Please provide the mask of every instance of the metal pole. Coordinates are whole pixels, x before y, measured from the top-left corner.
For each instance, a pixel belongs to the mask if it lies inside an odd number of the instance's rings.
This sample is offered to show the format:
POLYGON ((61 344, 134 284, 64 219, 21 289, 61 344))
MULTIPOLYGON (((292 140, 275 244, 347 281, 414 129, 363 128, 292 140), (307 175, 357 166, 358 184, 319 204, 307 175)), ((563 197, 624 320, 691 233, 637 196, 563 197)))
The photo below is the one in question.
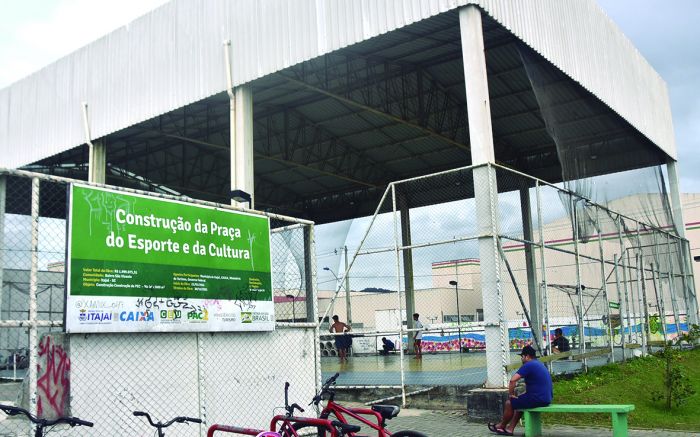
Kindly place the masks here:
POLYGON ((605 264, 604 251, 602 241, 602 232, 600 224, 599 209, 596 205, 596 222, 600 262, 600 271, 603 290, 603 297, 605 305, 605 312, 607 317, 608 323, 607 322, 608 327, 609 343, 611 357, 611 361, 615 362, 614 356, 612 323, 610 311, 609 300, 607 290, 607 282, 605 272, 605 264))
POLYGON ((646 284, 644 264, 644 252, 641 244, 639 224, 637 221, 637 229, 636 236, 638 251, 636 259, 637 259, 638 277, 638 286, 640 313, 640 317, 643 317, 642 321, 644 324, 642 331, 642 340, 643 352, 648 352, 649 334, 649 318, 646 291, 646 284))
POLYGON ((352 325, 351 305, 350 284, 349 279, 348 262, 348 251, 347 246, 344 246, 345 272, 348 272, 345 276, 346 300, 346 313, 347 321, 348 325, 352 325))
MULTIPOLYGON (((583 300, 581 282, 580 262, 579 253, 579 237, 576 205, 573 199, 573 195, 569 194, 574 241, 575 262, 576 272, 576 287, 578 298, 578 315, 579 337, 579 351, 581 354, 585 353, 585 343, 586 339, 585 334, 583 306, 583 300)), ((587 369, 587 361, 584 357, 583 363, 584 370, 587 369)))
POLYGON ((656 296, 656 303, 662 330, 664 340, 664 344, 668 341, 667 334, 665 299, 663 285, 661 278, 661 263, 660 250, 657 238, 657 234, 655 231, 653 234, 653 246, 652 246, 655 256, 654 256, 656 263, 651 263, 652 275, 656 296))
MULTIPOLYGON (((542 289, 543 307, 546 342, 546 347, 549 355, 551 355, 551 342, 549 341, 550 325, 548 299, 548 292, 546 271, 545 250, 545 244, 543 226, 543 220, 542 215, 540 185, 539 181, 536 181, 537 211, 539 236, 540 254, 542 285, 542 289)), ((548 363, 550 372, 552 371, 551 362, 548 363)))
POLYGON ((659 319, 664 340, 664 344, 668 343, 667 337, 665 319, 665 311, 662 304, 660 303, 660 299, 659 294, 663 295, 663 289, 660 288, 661 282, 659 271, 659 265, 655 269, 655 264, 653 261, 650 265, 654 288, 657 305, 656 304, 659 315, 659 319))
MULTIPOLYGON (((396 265, 397 291, 397 303, 399 322, 399 342, 401 343, 399 351, 400 359, 400 372, 401 388, 402 406, 406 407, 406 398, 405 375, 404 369, 403 338, 404 330, 402 320, 401 289, 399 237, 398 234, 398 224, 396 196, 395 184, 391 184, 394 227, 396 265)), ((406 319, 410 316, 406 313, 406 319)))
POLYGON ((630 262, 627 262, 629 257, 624 244, 622 236, 621 218, 618 216, 618 235, 621 251, 620 258, 623 278, 624 298, 624 316, 621 313, 621 318, 625 317, 627 320, 627 341, 625 342, 623 335, 623 348, 625 343, 631 343, 632 335, 632 325, 630 313, 631 313, 629 293, 627 267, 630 262))
POLYGON ((36 415, 37 409, 37 384, 38 342, 38 332, 36 324, 37 318, 37 295, 38 273, 38 244, 39 222, 39 206, 40 184, 39 179, 32 178, 31 207, 31 260, 29 294, 29 360, 28 377, 29 403, 29 409, 32 414, 36 415))
POLYGON ((675 270, 673 261, 673 257, 671 255, 670 237, 666 235, 667 256, 668 264, 667 275, 669 283, 669 290, 671 295, 672 307, 674 314, 674 321, 676 328, 676 332, 679 336, 681 331, 680 326, 680 312, 678 308, 678 304, 677 300, 675 282, 675 270))
POLYGON ((626 327, 624 314, 622 309, 627 307, 622 305, 623 300, 622 297, 620 281, 618 266, 618 261, 617 254, 614 254, 614 262, 615 276, 618 299, 618 312, 620 320, 620 336, 622 357, 623 363, 626 359, 625 344, 625 333, 626 327))
POLYGON ((457 308, 458 326, 458 349, 460 353, 462 352, 461 333, 461 318, 458 294, 458 283, 456 280, 455 288, 455 292, 457 308))

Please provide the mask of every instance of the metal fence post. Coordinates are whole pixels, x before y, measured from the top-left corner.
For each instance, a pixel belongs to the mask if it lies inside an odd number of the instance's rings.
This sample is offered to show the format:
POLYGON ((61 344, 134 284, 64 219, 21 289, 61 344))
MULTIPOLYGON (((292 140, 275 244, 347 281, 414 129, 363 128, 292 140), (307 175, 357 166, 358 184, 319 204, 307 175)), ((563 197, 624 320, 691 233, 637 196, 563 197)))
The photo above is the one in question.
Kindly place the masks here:
MULTIPOLYGON (((546 333, 546 342, 545 346, 549 355, 551 355, 550 328, 548 293, 546 269, 545 245, 543 224, 541 198, 541 190, 539 181, 536 181, 537 210, 539 238, 541 271, 541 288, 542 292, 541 295, 543 302, 543 310, 544 322, 546 333)), ((551 373, 551 363, 549 362, 549 369, 551 373)))
POLYGON ((624 308, 626 308, 626 305, 623 306, 623 296, 621 292, 620 278, 618 266, 619 266, 619 261, 622 257, 618 259, 617 254, 614 254, 613 260, 614 260, 615 277, 618 299, 618 311, 620 319, 620 343, 622 355, 622 359, 624 362, 626 358, 625 345, 625 333, 626 327, 624 313, 624 308))
POLYGON ((675 269, 673 261, 673 257, 671 255, 671 247, 670 243, 671 237, 667 235, 666 238, 667 253, 668 265, 668 270, 667 275, 669 283, 669 288, 671 295, 672 307, 674 314, 674 321, 676 328, 677 335, 680 335, 681 331, 680 324, 680 312, 678 308, 677 295, 677 290, 675 286, 675 269))
MULTIPOLYGON (((392 202, 394 229, 396 264, 397 292, 397 305, 399 320, 399 340, 402 344, 404 331, 402 320, 401 290, 400 261, 400 248, 398 232, 399 220, 397 216, 397 208, 395 184, 392 183, 391 187, 392 191, 392 202)), ((401 343, 400 350, 400 372, 401 388, 402 406, 406 406, 405 376, 403 346, 401 343)), ((406 319, 410 316, 406 313, 406 319)))
MULTIPOLYGON (((579 248, 578 216, 576 203, 573 199, 573 194, 569 193, 574 242, 575 261, 576 273, 576 287, 578 298, 578 317, 579 339, 579 351, 582 355, 586 350, 585 346, 586 338, 585 333, 583 303, 582 287, 581 280, 579 248)), ((587 369, 587 361, 584 357, 583 362, 584 369, 587 369)))
POLYGON ((614 355, 612 322, 611 318, 609 301, 607 289, 607 281, 605 273, 605 262, 603 245, 602 240, 602 233, 600 224, 599 209, 596 205, 595 209, 596 213, 595 218, 596 222, 598 246, 599 246, 600 267, 600 271, 603 290, 603 296, 605 303, 605 310, 607 318, 610 351, 611 355, 611 362, 615 361, 614 355))

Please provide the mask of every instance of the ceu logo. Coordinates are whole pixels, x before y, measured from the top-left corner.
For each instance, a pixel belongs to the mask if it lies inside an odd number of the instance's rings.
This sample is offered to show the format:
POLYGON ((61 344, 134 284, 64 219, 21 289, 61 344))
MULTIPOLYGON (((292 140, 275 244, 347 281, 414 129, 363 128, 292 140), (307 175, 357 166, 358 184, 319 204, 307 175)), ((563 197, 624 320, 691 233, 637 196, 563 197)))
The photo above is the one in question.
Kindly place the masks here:
POLYGON ((206 308, 201 311, 191 311, 187 313, 187 319, 189 320, 202 321, 207 321, 208 319, 208 311, 206 308))
POLYGON ((171 321, 179 319, 181 319, 181 310, 161 310, 160 313, 160 318, 165 321, 171 321))
POLYGON ((127 322, 143 322, 154 321, 154 313, 149 311, 142 312, 140 311, 122 311, 119 316, 120 321, 127 322))
POLYGON ((241 323, 252 323, 253 321, 253 317, 251 312, 241 312, 241 323))
POLYGON ((83 322, 87 320, 87 313, 86 309, 82 308, 80 310, 79 317, 79 321, 83 322))

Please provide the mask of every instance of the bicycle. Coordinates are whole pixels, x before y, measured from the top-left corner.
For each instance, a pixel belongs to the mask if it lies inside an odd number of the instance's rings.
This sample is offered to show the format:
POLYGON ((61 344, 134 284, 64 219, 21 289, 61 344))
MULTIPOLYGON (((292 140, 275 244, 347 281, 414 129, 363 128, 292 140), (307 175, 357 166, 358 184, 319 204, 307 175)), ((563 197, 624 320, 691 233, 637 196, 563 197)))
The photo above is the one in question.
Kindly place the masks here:
POLYGON ((338 420, 328 420, 328 418, 314 418, 293 416, 295 411, 304 412, 305 410, 296 403, 289 405, 288 398, 289 382, 285 382, 285 406, 286 414, 274 416, 271 421, 270 428, 273 432, 277 430, 277 424, 281 423, 279 430, 279 434, 283 437, 299 437, 298 430, 308 427, 317 428, 319 436, 339 437, 352 436, 362 428, 360 426, 354 425, 338 420))
POLYGON ((42 419, 34 416, 25 409, 17 407, 4 405, 0 405, 0 409, 9 416, 14 416, 20 414, 25 415, 32 423, 36 425, 34 437, 43 437, 51 430, 44 431, 44 428, 51 427, 61 424, 67 424, 72 427, 79 426, 93 427, 94 423, 74 417, 65 416, 54 419, 42 419))
MULTIPOLYGON (((335 392, 331 387, 336 384, 339 373, 337 373, 324 383, 319 393, 315 395, 312 401, 309 405, 313 404, 316 410, 326 394, 328 402, 319 415, 319 419, 329 420, 332 414, 339 422, 347 424, 347 416, 371 428, 377 432, 378 437, 428 437, 424 434, 419 432, 406 430, 393 433, 386 429, 386 421, 390 420, 398 415, 401 407, 392 405, 373 405, 370 409, 364 408, 359 408, 345 407, 339 404, 334 401, 335 392), (375 423, 362 416, 369 416, 375 419, 375 423)), ((296 431, 314 426, 304 423, 294 424, 296 431)), ((317 437, 328 437, 324 429, 318 428, 317 437)), ((361 437, 355 434, 359 429, 346 434, 350 437, 361 437)))
POLYGON ((324 432, 328 431, 329 437, 342 437, 347 435, 351 432, 356 432, 360 430, 359 426, 347 424, 341 422, 315 418, 300 417, 294 416, 295 411, 304 412, 304 409, 295 403, 290 405, 288 400, 289 382, 285 382, 285 415, 275 415, 270 422, 270 431, 228 425, 214 424, 210 426, 207 433, 207 437, 212 437, 216 431, 223 432, 260 437, 264 436, 287 437, 298 437, 299 435, 294 426, 312 426, 324 432))
POLYGON ((164 423, 160 422, 154 423, 148 413, 140 411, 133 411, 133 415, 137 417, 146 417, 148 421, 151 426, 156 428, 158 433, 158 437, 164 437, 165 433, 164 429, 168 427, 174 423, 186 423, 188 422, 202 424, 202 419, 182 416, 175 417, 169 421, 164 423))

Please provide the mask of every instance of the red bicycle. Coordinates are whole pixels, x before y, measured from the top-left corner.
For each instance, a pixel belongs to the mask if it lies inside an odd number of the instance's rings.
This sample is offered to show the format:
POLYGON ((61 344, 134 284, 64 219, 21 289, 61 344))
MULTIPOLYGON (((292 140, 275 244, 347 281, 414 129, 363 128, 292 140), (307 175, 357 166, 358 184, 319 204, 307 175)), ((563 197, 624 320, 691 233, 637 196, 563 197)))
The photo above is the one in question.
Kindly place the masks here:
POLYGON ((208 429, 207 437, 213 437, 215 432, 224 432, 242 435, 259 436, 264 435, 268 433, 282 437, 299 437, 300 435, 297 430, 307 427, 311 427, 318 430, 319 435, 334 437, 341 437, 350 436, 362 429, 358 426, 349 424, 336 420, 331 421, 327 419, 294 416, 295 411, 304 412, 304 409, 295 403, 290 405, 288 401, 288 392, 290 384, 286 381, 285 386, 285 406, 286 414, 274 416, 270 423, 270 431, 234 426, 215 424, 208 429))
MULTIPOLYGON (((386 421, 396 417, 400 411, 400 407, 392 405, 374 405, 370 409, 345 407, 334 401, 335 392, 332 388, 340 374, 336 374, 327 380, 309 405, 313 404, 317 408, 325 396, 328 402, 319 415, 319 420, 330 420, 331 414, 336 420, 330 422, 334 424, 338 422, 348 425, 348 417, 353 419, 376 431, 378 437, 428 437, 424 434, 419 432, 406 430, 393 433, 386 429, 386 421)), ((328 433, 327 429, 313 424, 301 421, 292 425, 296 431, 306 428, 317 428, 317 437, 334 437, 333 433, 328 433)), ((361 437, 355 433, 361 429, 348 431, 345 435, 349 437, 361 437)))

